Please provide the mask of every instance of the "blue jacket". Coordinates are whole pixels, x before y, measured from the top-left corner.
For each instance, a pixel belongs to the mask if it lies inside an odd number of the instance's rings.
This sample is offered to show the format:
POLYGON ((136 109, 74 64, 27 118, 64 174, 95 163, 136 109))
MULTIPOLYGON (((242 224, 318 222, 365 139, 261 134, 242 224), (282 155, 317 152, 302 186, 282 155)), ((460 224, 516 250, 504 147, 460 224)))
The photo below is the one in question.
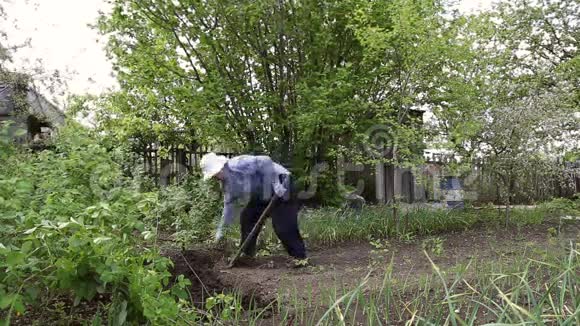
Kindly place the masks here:
POLYGON ((242 155, 228 160, 223 169, 224 175, 223 190, 224 188, 224 207, 222 224, 228 225, 232 223, 235 217, 235 208, 236 204, 253 199, 268 201, 274 192, 278 197, 282 197, 287 193, 289 178, 280 178, 281 175, 287 176, 291 174, 286 168, 272 161, 270 157, 264 156, 242 155))

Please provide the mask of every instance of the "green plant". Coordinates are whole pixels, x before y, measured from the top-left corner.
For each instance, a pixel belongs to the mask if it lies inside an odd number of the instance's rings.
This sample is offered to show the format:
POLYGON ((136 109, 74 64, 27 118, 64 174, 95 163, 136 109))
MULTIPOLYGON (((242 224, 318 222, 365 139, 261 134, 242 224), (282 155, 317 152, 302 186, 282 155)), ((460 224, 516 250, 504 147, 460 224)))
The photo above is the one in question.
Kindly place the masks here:
POLYGON ((212 241, 217 223, 221 215, 221 211, 223 204, 220 193, 216 189, 216 184, 202 181, 197 175, 191 175, 179 185, 173 185, 157 190, 158 197, 146 217, 147 224, 154 228, 161 230, 170 234, 179 245, 183 247, 188 247, 195 243, 200 243, 212 241))
POLYGON ((370 244, 374 249, 373 251, 388 252, 389 244, 388 240, 384 239, 384 240, 377 239, 379 240, 372 240, 369 242, 370 244))
POLYGON ((242 310, 240 299, 235 296, 231 294, 221 293, 214 296, 207 298, 205 303, 206 315, 210 322, 218 320, 223 321, 231 322, 238 317, 242 310))
POLYGON ((280 252, 282 249, 282 245, 278 238, 272 239, 274 238, 269 238, 270 241, 264 242, 260 241, 259 244, 260 249, 258 251, 258 256, 271 256, 272 254, 280 252))
POLYGON ((374 269, 378 267, 383 264, 385 256, 389 251, 390 246, 389 241, 385 239, 384 240, 379 239, 375 240, 372 240, 369 242, 372 247, 370 258, 370 264, 369 268, 374 269))
POLYGON ((539 208, 545 212, 543 213, 553 216, 558 217, 566 215, 573 216, 580 216, 580 199, 557 198, 550 201, 540 204, 539 208))
MULTIPOLYGON (((108 293, 112 299, 109 314, 110 321, 165 323, 175 318, 179 311, 176 293, 166 286, 171 275, 168 271, 172 262, 159 254, 158 249, 149 242, 155 238, 155 229, 148 228, 143 221, 156 202, 156 195, 137 191, 130 180, 124 177, 119 166, 104 147, 99 144, 98 137, 72 123, 61 130, 59 138, 54 143, 55 149, 32 154, 13 147, 9 156, 0 156, 0 220, 3 226, 0 230, 0 308, 8 325, 14 315, 23 313, 29 306, 42 305, 43 301, 58 292, 70 295, 75 304, 85 300, 90 301, 99 293, 108 293)), ((183 288, 189 281, 180 279, 175 288, 183 288)))
POLYGON ((428 239, 422 241, 421 245, 423 250, 434 254, 437 256, 441 256, 442 255, 444 251, 443 244, 444 240, 439 237, 437 237, 428 239))
POLYGON ((404 242, 408 242, 406 243, 412 242, 416 239, 416 235, 412 232, 405 232, 398 234, 398 239, 404 242))
MULTIPOLYGON (((472 260, 466 264, 444 271, 426 254, 434 273, 423 276, 416 283, 394 276, 392 262, 382 270, 384 275, 382 283, 370 282, 367 275, 354 288, 326 287, 317 297, 308 291, 295 290, 285 296, 278 294, 278 304, 273 319, 282 324, 317 325, 354 325, 360 323, 371 325, 409 324, 428 325, 532 324, 576 325, 580 322, 580 306, 577 270, 580 266, 580 252, 572 248, 566 254, 545 252, 532 254, 533 259, 523 253, 506 261, 496 261, 472 260)), ((260 324, 264 311, 259 309, 249 314, 249 325, 260 324)))
POLYGON ((426 209, 413 211, 405 215, 406 227, 397 229, 392 213, 392 209, 384 206, 365 206, 358 219, 349 219, 343 220, 336 217, 332 208, 325 208, 313 210, 307 210, 302 213, 300 224, 301 229, 308 232, 308 243, 316 245, 330 245, 347 241, 369 241, 369 239, 386 239, 394 237, 404 241, 413 241, 417 235, 423 235, 448 230, 460 230, 475 224, 481 219, 477 214, 470 212, 435 210, 426 209))

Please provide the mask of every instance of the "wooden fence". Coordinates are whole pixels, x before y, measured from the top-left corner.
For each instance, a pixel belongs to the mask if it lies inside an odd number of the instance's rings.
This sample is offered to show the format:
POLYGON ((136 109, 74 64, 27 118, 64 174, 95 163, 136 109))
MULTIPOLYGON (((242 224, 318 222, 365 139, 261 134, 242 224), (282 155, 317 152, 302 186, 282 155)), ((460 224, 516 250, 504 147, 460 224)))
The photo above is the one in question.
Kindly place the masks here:
MULTIPOLYGON (((167 147, 156 144, 151 144, 143 148, 135 148, 135 165, 142 167, 145 173, 151 177, 157 185, 163 186, 178 183, 187 175, 199 171, 199 164, 202 156, 210 152, 208 148, 194 145, 182 147, 167 147)), ((573 181, 571 187, 562 187, 557 183, 549 180, 551 187, 539 186, 546 183, 545 176, 534 175, 525 186, 528 192, 527 196, 519 195, 515 198, 517 202, 525 203, 531 201, 544 200, 554 196, 563 196, 568 197, 580 191, 580 175, 579 171, 580 161, 573 164, 567 163, 566 168, 573 181)), ((343 177, 345 184, 356 187, 362 187, 362 196, 371 201, 376 200, 376 169, 374 165, 364 165, 357 169, 346 170, 343 177)), ((487 201, 498 201, 497 182, 486 170, 484 162, 479 161, 474 163, 480 170, 478 180, 472 185, 479 194, 480 200, 487 201)), ((453 159, 443 156, 436 155, 426 159, 426 164, 432 164, 444 166, 450 163, 453 159)), ((215 153, 230 158, 240 154, 232 152, 219 152, 215 153)))
MULTIPOLYGON (((199 146, 169 147, 155 144, 151 144, 143 148, 136 150, 135 164, 143 166, 145 173, 153 179, 157 185, 166 186, 172 184, 179 183, 187 174, 192 173, 198 170, 201 157, 211 151, 204 147, 199 146)), ((231 152, 215 152, 216 154, 225 156, 230 158, 239 154, 231 152)))

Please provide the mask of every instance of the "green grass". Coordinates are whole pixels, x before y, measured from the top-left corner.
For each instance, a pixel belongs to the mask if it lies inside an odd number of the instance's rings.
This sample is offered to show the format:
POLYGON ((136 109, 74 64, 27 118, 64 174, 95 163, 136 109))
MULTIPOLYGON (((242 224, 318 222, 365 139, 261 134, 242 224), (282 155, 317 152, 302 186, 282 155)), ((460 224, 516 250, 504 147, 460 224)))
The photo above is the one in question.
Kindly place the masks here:
MULTIPOLYGON (((516 255, 498 261, 474 260, 444 271, 431 261, 434 273, 420 276, 407 275, 405 279, 394 277, 391 265, 384 268, 369 263, 368 270, 383 274, 379 286, 374 278, 375 287, 369 287, 368 278, 362 279, 357 287, 331 286, 316 294, 312 289, 289 291, 281 285, 277 300, 266 307, 236 311, 226 320, 219 320, 220 311, 216 311, 210 325, 233 324, 256 325, 376 325, 404 324, 409 325, 479 325, 488 323, 528 325, 580 325, 580 310, 579 253, 572 243, 572 248, 549 249, 541 250, 524 246, 516 248, 516 255)), ((358 219, 351 217, 342 220, 335 209, 328 208, 302 211, 300 227, 310 246, 331 246, 350 241, 367 242, 373 238, 379 251, 382 239, 412 240, 416 237, 472 228, 479 224, 502 226, 506 223, 504 212, 492 208, 456 210, 415 210, 400 214, 400 220, 396 222, 389 207, 367 207, 358 219)), ((513 225, 539 224, 570 210, 559 202, 544 204, 534 209, 512 209, 509 222, 513 225)), ((269 225, 260 237, 264 249, 271 252, 282 249, 276 242, 276 237, 269 225)), ((435 255, 431 249, 426 255, 435 255)))
MULTIPOLYGON (((387 325, 397 324, 418 325, 479 325, 487 323, 528 325, 580 325, 580 312, 579 251, 573 247, 554 252, 520 247, 515 257, 511 256, 504 261, 493 261, 473 260, 466 264, 443 271, 432 262, 433 274, 424 276, 409 276, 405 279, 397 279, 392 272, 392 266, 379 270, 383 273, 380 287, 368 288, 367 279, 362 279, 357 287, 349 288, 329 286, 316 295, 312 290, 279 294, 277 300, 266 308, 251 309, 230 319, 227 323, 255 325, 387 325)), ((336 209, 328 208, 302 211, 300 219, 300 228, 310 246, 331 246, 346 242, 368 242, 372 239, 389 239, 412 240, 416 237, 472 228, 479 224, 502 227, 506 222, 504 212, 493 208, 456 210, 431 210, 421 209, 399 214, 399 221, 393 218, 391 207, 366 207, 359 218, 351 217, 342 220, 336 209)), ((534 209, 511 209, 509 224, 516 225, 540 224, 570 211, 568 203, 544 204, 534 209)), ((261 236, 262 247, 271 252, 282 249, 269 224, 261 236)), ((369 272, 375 269, 375 265, 369 264, 369 272)), ((436 254, 431 250, 428 255, 436 254)))
MULTIPOLYGON (((356 288, 330 287, 315 296, 312 291, 279 295, 273 310, 273 317, 265 321, 261 318, 267 314, 263 308, 249 313, 236 323, 255 325, 387 325, 395 324, 418 325, 479 325, 487 323, 496 324, 545 325, 580 325, 580 287, 579 276, 580 264, 578 251, 572 243, 570 248, 562 248, 558 252, 521 248, 517 255, 503 262, 474 260, 443 272, 432 260, 433 274, 414 278, 398 279, 393 276, 391 265, 384 270, 382 284, 377 288, 368 288, 364 278, 356 288)), ((327 208, 305 211, 301 214, 300 227, 310 246, 330 246, 349 241, 367 242, 371 239, 397 238, 403 240, 421 236, 471 228, 478 224, 492 225, 502 225, 506 223, 504 212, 493 208, 456 210, 430 210, 420 209, 401 214, 398 222, 393 218, 392 209, 387 207, 367 207, 358 219, 351 217, 342 220, 335 209, 327 208)), ((577 206, 577 202, 558 202, 539 205, 536 209, 511 209, 509 224, 518 226, 541 223, 570 212, 570 203, 577 206)), ((271 246, 276 237, 268 226, 261 239, 271 246)), ((369 264, 369 271, 375 268, 369 264)))
MULTIPOLYGON (((273 318, 262 324, 273 325, 388 325, 395 324, 418 325, 479 325, 484 324, 551 325, 580 325, 580 285, 578 272, 580 268, 580 254, 577 249, 570 248, 559 255, 545 253, 542 257, 530 258, 524 253, 508 264, 498 264, 475 260, 464 266, 459 266, 451 271, 443 271, 432 261, 433 274, 413 282, 395 279, 390 268, 386 268, 381 286, 370 290, 366 287, 368 276, 362 280, 358 286, 352 289, 330 288, 316 298, 310 292, 294 293, 289 301, 276 305, 273 318)), ((259 310, 235 322, 252 325, 259 325, 265 310, 259 310)))
MULTIPOLYGON (((495 225, 502 225, 506 223, 504 213, 492 208, 455 210, 433 209, 418 209, 398 214, 398 219, 393 218, 393 209, 386 206, 369 206, 364 209, 359 217, 352 216, 342 219, 336 208, 325 208, 302 211, 300 218, 300 229, 309 246, 317 247, 322 246, 326 247, 345 242, 367 242, 373 239, 387 239, 412 240, 417 236, 429 235, 468 229, 478 224, 495 225)), ((554 216, 544 208, 534 209, 513 209, 510 214, 510 224, 523 225, 538 224, 554 216)), ((261 235, 261 247, 271 246, 278 241, 271 227, 269 222, 261 235)))

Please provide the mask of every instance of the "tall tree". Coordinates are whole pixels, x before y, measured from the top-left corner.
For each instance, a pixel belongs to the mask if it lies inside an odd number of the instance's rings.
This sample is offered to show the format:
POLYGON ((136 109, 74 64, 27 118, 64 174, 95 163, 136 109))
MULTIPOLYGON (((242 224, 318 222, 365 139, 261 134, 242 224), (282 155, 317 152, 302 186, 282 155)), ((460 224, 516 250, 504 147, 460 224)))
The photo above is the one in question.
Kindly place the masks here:
MULTIPOLYGON (((0 31, 0 69, 2 66, 3 62, 4 62, 9 59, 9 55, 8 50, 5 44, 3 44, 6 37, 6 35, 5 31, 1 30, 0 31)), ((1 1, 0 3, 0 20, 4 20, 5 18, 5 12, 1 1)))
POLYGON ((579 111, 577 98, 578 72, 574 70, 574 61, 578 54, 578 27, 576 22, 580 8, 577 1, 560 0, 531 2, 527 1, 502 2, 491 12, 472 18, 462 36, 471 43, 471 54, 468 60, 455 61, 448 65, 443 87, 431 91, 434 97, 440 96, 435 110, 439 125, 446 135, 451 146, 467 160, 477 157, 484 159, 489 170, 497 175, 503 199, 508 209, 517 187, 533 172, 556 175, 561 172, 555 158, 563 154, 567 146, 578 146, 578 120, 574 113, 579 111))
MULTIPOLYGON (((17 91, 13 96, 13 100, 19 109, 16 111, 27 113, 26 109, 27 107, 26 94, 29 89, 33 89, 38 92, 48 93, 56 95, 64 96, 66 83, 61 74, 58 70, 46 70, 43 65, 42 60, 38 60, 31 64, 18 64, 18 51, 23 48, 32 46, 32 40, 28 39, 22 42, 15 42, 14 39, 10 39, 7 31, 0 29, 0 83, 17 91)), ((10 2, 6 0, 0 0, 0 22, 8 24, 14 24, 13 28, 18 29, 16 20, 8 16, 2 4, 7 3, 10 7, 10 2)), ((58 102, 56 98, 53 98, 54 102, 58 102)))
MULTIPOLYGON (((12 71, 6 65, 12 61, 12 53, 21 46, 9 45, 7 34, 4 30, 0 30, 0 86, 7 86, 16 91, 12 99, 15 104, 16 111, 21 112, 25 110, 26 106, 26 92, 27 86, 30 80, 29 76, 25 74, 12 71)), ((3 21, 7 19, 6 14, 2 5, 3 0, 0 3, 0 21, 3 21)))
POLYGON ((307 174, 317 162, 327 161, 333 166, 337 153, 360 154, 360 150, 352 145, 369 140, 368 129, 374 125, 383 125, 399 143, 397 151, 399 160, 404 161, 420 152, 414 149, 422 137, 415 126, 409 127, 410 111, 421 102, 421 95, 439 69, 438 57, 447 45, 449 22, 442 17, 443 7, 439 1, 427 0, 413 1, 371 2, 359 0, 267 0, 261 1, 201 0, 157 1, 113 0, 113 14, 100 16, 99 29, 109 37, 109 52, 114 61, 122 91, 112 96, 102 115, 109 123, 136 134, 162 140, 186 136, 184 142, 220 143, 232 148, 253 151, 265 151, 307 174))

